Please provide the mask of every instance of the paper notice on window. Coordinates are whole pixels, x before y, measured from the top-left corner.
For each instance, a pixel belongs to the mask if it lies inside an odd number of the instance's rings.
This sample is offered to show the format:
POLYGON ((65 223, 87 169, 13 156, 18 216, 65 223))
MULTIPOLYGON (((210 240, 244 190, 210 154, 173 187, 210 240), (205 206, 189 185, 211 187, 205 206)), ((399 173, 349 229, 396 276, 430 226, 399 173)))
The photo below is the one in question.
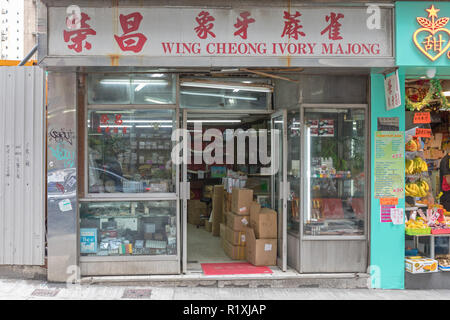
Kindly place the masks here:
POLYGON ((390 211, 390 216, 392 221, 394 225, 398 225, 403 224, 404 220, 404 216, 403 215, 404 213, 403 208, 391 208, 390 211))

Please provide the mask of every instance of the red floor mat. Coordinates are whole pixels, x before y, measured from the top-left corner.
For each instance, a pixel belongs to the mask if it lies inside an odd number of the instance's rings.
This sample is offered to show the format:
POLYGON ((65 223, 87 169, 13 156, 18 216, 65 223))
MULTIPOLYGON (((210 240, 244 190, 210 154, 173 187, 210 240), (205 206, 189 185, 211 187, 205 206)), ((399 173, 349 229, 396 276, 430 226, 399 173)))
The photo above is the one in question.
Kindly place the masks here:
POLYGON ((201 265, 205 275, 221 275, 244 274, 259 274, 263 273, 266 274, 273 273, 271 269, 265 266, 255 266, 249 263, 202 263, 201 265))

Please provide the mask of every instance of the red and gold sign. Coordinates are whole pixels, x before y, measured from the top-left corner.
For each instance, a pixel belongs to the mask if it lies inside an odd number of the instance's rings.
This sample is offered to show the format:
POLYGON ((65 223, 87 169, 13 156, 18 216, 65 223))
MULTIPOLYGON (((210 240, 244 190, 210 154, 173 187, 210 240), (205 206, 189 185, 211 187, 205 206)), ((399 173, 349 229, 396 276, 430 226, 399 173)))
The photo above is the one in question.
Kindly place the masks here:
POLYGON ((424 10, 428 12, 428 18, 424 17, 417 17, 417 21, 421 27, 414 32, 413 36, 413 40, 416 46, 426 57, 432 61, 434 61, 448 51, 447 56, 450 60, 450 51, 447 50, 450 48, 450 30, 445 27, 449 21, 448 17, 439 18, 437 13, 441 10, 436 8, 432 4, 431 8, 424 10), (419 34, 425 37, 421 43, 418 39, 419 34))

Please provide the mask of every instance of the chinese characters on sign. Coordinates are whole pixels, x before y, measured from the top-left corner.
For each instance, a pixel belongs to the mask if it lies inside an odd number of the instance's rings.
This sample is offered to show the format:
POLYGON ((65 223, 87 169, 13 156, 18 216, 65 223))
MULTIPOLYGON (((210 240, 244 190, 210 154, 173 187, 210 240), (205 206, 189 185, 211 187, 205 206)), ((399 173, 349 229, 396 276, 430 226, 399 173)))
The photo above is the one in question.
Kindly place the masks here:
POLYGON ((389 76, 385 78, 384 83, 385 87, 386 109, 386 110, 390 110, 399 107, 401 104, 401 97, 399 79, 398 75, 398 71, 396 71, 396 72, 389 76))
POLYGON ((200 39, 205 39, 207 38, 209 33, 214 39, 216 36, 211 30, 214 26, 213 21, 215 21, 215 18, 211 16, 209 12, 205 11, 201 11, 197 17, 195 19, 198 24, 198 26, 194 29, 200 39))
POLYGON ((114 36, 119 46, 122 51, 132 51, 136 53, 140 52, 148 38, 141 33, 130 34, 138 30, 143 17, 140 13, 136 12, 125 16, 121 14, 119 18, 120 22, 124 35, 120 36, 114 36))
POLYGON ((242 19, 237 18, 237 21, 234 25, 235 28, 238 28, 238 30, 234 32, 234 36, 239 36, 243 39, 247 39, 247 30, 250 23, 254 23, 256 19, 251 18, 247 18, 250 16, 250 12, 246 11, 246 12, 241 13, 240 16, 242 19))
POLYGON ((428 12, 428 18, 422 17, 417 17, 417 22, 421 27, 414 32, 413 39, 415 45, 426 57, 432 61, 436 60, 447 52, 447 58, 450 58, 450 29, 445 28, 450 19, 447 17, 438 18, 438 13, 440 10, 431 5, 431 7, 424 10, 428 12))
POLYGON ((92 36, 96 35, 96 31, 91 28, 86 22, 91 19, 86 13, 81 13, 81 28, 76 30, 70 30, 72 31, 64 30, 63 38, 66 43, 70 41, 73 43, 68 45, 68 49, 73 49, 75 52, 80 53, 83 51, 83 45, 85 49, 90 50, 92 47, 91 43, 86 40, 89 35, 92 36))
POLYGON ((119 128, 121 128, 122 133, 125 134, 127 133, 127 127, 123 124, 122 115, 120 114, 115 114, 114 117, 114 124, 110 126, 109 117, 107 114, 102 114, 100 118, 100 124, 97 128, 97 132, 101 134, 103 130, 106 133, 110 133, 112 128, 114 133, 119 133, 119 128))
POLYGON ((326 16, 326 22, 329 22, 329 25, 321 32, 321 36, 322 35, 328 32, 328 38, 331 40, 341 40, 343 39, 341 35, 340 34, 340 29, 342 25, 342 24, 339 23, 339 19, 344 18, 344 15, 340 13, 337 14, 333 12, 329 15, 331 16, 326 16))
POLYGON ((285 22, 283 31, 281 35, 282 38, 286 36, 287 34, 288 38, 293 38, 297 40, 299 36, 305 36, 304 32, 300 31, 303 27, 300 23, 300 19, 298 18, 302 15, 297 11, 293 14, 288 13, 290 12, 284 11, 284 16, 285 22))
MULTIPOLYGON (((170 56, 212 56, 218 55, 241 56, 289 56, 311 57, 328 56, 363 57, 393 57, 390 25, 383 29, 367 29, 367 12, 363 9, 333 7, 325 8, 305 7, 289 10, 282 8, 222 9, 200 9, 190 8, 181 10, 177 8, 101 8, 87 7, 68 15, 64 8, 49 7, 49 56, 86 55, 96 56, 121 55, 134 55, 163 57, 170 56)), ((383 19, 389 19, 392 15, 392 10, 381 9, 383 19)))
POLYGON ((414 115, 413 123, 416 124, 427 124, 431 123, 431 119, 430 112, 415 112, 414 115))
POLYGON ((431 136, 431 129, 420 128, 416 128, 415 134, 417 137, 430 138, 431 136))

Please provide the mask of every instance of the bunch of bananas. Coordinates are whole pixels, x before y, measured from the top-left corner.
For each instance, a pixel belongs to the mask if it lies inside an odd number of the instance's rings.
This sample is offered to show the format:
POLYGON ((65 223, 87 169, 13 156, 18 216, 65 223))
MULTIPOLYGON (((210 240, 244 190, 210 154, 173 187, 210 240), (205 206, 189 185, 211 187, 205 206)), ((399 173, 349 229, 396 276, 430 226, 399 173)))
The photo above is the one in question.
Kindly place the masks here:
POLYGON ((405 224, 406 228, 413 229, 423 229, 428 228, 428 224, 421 220, 415 220, 409 219, 405 224))
POLYGON ((426 162, 421 158, 419 157, 417 157, 412 160, 408 159, 407 158, 405 165, 407 175, 408 174, 415 174, 428 171, 428 167, 426 162))
POLYGON ((412 183, 407 183, 405 186, 405 194, 406 196, 417 197, 424 197, 428 194, 429 188, 429 186, 427 182, 423 180, 417 180, 416 182, 412 183))

